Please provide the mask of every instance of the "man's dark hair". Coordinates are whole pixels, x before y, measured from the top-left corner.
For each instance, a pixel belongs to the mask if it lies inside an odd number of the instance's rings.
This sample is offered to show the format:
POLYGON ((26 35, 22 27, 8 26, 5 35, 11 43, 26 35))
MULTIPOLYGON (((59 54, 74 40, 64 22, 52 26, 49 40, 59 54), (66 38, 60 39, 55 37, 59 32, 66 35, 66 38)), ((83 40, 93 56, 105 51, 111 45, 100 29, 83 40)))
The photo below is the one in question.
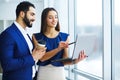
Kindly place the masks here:
POLYGON ((35 8, 34 4, 31 3, 27 1, 22 1, 24 2, 19 3, 16 9, 16 17, 18 17, 20 13, 20 11, 22 11, 26 12, 30 9, 28 8, 31 7, 35 8))

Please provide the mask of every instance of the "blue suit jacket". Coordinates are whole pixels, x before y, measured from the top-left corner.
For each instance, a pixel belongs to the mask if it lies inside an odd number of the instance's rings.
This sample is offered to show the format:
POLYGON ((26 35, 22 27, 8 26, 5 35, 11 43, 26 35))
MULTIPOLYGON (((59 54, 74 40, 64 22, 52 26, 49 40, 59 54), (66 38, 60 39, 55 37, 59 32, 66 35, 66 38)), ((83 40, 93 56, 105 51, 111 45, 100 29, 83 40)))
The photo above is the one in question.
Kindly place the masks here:
POLYGON ((19 30, 14 23, 11 26, 1 33, 0 38, 0 60, 3 71, 3 73, 2 80, 32 80, 32 66, 33 66, 35 62, 34 63, 33 57, 32 57, 28 47, 27 43, 24 38, 22 34, 19 30))

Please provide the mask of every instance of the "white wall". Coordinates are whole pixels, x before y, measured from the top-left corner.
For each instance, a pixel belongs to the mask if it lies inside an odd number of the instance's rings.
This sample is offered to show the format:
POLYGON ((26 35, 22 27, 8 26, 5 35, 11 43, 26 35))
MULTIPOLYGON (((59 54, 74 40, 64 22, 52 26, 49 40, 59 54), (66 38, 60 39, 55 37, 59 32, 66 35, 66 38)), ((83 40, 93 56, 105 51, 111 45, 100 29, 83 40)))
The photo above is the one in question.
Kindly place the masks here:
MULTIPOLYGON (((13 1, 15 2, 11 2, 7 3, 9 2, 5 3, 6 2, 0 3, 0 11, 1 9, 0 16, 0 21, 4 20, 2 21, 5 22, 7 22, 9 20, 15 20, 16 18, 16 14, 15 13, 16 7, 20 1, 13 1)), ((41 31, 40 30, 40 24, 41 12, 43 8, 43 0, 38 0, 40 1, 36 0, 36 2, 34 1, 30 1, 35 5, 36 9, 36 20, 33 25, 34 26, 27 31, 31 34, 37 32, 41 31)), ((0 32, 4 31, 1 29, 5 29, 7 27, 9 27, 7 26, 11 24, 11 23, 6 25, 3 23, 3 25, 1 21, 0 23, 0 27, 4 27, 2 28, 0 28, 0 32)))

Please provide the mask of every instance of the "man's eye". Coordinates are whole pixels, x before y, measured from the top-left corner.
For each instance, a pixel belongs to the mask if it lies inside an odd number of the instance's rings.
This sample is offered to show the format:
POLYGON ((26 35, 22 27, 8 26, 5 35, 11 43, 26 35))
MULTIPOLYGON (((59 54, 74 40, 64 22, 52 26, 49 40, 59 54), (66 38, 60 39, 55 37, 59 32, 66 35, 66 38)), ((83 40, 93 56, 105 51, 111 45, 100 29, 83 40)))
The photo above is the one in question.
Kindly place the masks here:
POLYGON ((32 13, 30 14, 33 16, 36 14, 32 13))
POLYGON ((56 16, 55 18, 57 19, 59 17, 56 16))

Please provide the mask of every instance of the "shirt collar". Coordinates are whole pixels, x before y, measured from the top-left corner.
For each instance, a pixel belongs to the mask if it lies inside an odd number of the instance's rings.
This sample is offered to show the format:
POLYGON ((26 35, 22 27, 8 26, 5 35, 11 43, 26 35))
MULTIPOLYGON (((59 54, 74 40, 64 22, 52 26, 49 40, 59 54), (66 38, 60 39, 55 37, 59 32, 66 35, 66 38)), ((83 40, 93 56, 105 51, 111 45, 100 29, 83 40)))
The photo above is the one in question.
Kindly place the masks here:
POLYGON ((14 23, 21 32, 23 34, 27 34, 27 29, 24 29, 20 24, 15 21, 14 22, 14 23))

